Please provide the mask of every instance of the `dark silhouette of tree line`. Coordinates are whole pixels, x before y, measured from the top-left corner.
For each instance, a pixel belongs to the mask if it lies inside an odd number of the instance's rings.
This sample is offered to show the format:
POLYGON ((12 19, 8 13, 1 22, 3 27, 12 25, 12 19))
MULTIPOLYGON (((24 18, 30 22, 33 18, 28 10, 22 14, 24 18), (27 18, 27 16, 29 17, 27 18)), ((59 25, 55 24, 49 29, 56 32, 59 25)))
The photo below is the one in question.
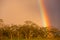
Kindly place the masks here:
MULTIPOLYGON (((0 40, 7 40, 5 39, 9 40, 7 39, 13 40, 13 38, 19 40, 22 38, 25 39, 38 38, 60 38, 60 30, 59 30, 56 28, 51 28, 51 30, 47 30, 49 29, 46 27, 41 27, 34 23, 35 22, 29 21, 24 21, 26 22, 22 25, 4 25, 4 27, 2 27, 0 26, 1 27, 0 30, 0 40)), ((0 22, 4 22, 1 20, 0 22)), ((0 23, 0 24, 1 24, 2 23, 0 23)))

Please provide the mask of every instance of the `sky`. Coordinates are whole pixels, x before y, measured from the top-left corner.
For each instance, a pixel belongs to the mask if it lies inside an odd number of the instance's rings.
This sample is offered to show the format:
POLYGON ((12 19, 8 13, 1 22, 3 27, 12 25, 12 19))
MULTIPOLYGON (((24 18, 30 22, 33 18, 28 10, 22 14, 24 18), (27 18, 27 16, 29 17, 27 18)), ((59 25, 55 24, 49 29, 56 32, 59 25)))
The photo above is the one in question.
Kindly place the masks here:
POLYGON ((40 20, 40 16, 38 7, 37 3, 38 5, 37 0, 25 0, 27 1, 23 0, 6 0, 4 1, 5 0, 1 1, 1 9, 0 18, 2 18, 3 19, 5 23, 10 24, 21 24, 25 21, 27 20, 32 21, 38 24, 41 24, 40 20))
POLYGON ((48 10, 48 15, 50 19, 51 23, 51 25, 56 27, 59 28, 60 26, 60 0, 44 0, 46 6, 47 12, 48 10))
MULTIPOLYGON (((3 19, 6 24, 23 24, 24 21, 29 20, 34 22, 39 25, 42 25, 41 18, 40 14, 41 15, 40 13, 38 0, 0 0, 0 10, 1 8, 0 14, 0 18, 3 19)), ((60 0, 44 0, 44 2, 46 9, 48 13, 47 12, 49 19, 50 23, 51 21, 51 26, 54 26, 59 28, 60 24, 60 0)))

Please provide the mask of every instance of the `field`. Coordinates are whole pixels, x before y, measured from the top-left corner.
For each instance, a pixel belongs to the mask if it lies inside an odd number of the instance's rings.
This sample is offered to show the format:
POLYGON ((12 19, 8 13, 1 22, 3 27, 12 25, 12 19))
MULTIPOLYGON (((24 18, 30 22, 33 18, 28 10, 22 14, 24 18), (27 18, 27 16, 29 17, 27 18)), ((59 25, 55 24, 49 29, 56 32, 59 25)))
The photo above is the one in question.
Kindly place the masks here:
POLYGON ((60 40, 60 38, 35 38, 27 39, 19 38, 21 39, 14 38, 10 39, 6 38, 1 40, 60 40))

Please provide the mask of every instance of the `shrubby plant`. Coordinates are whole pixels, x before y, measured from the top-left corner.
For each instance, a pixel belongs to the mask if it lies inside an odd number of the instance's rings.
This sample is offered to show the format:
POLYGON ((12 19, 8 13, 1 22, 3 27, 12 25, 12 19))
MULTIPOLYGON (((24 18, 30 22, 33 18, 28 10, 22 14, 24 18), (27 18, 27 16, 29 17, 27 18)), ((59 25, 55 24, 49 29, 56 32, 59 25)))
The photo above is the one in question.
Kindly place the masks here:
POLYGON ((53 39, 57 40, 58 39, 59 40, 60 40, 60 31, 56 28, 51 28, 51 30, 48 30, 47 27, 41 27, 31 21, 25 21, 25 24, 21 25, 14 25, 8 26, 10 25, 4 25, 4 27, 1 27, 0 30, 0 40, 15 40, 13 39, 18 40, 20 40, 27 39, 25 40, 29 39, 33 40, 34 39, 40 40, 51 39, 52 40, 53 39), (55 38, 56 38, 56 39, 55 39, 55 38))

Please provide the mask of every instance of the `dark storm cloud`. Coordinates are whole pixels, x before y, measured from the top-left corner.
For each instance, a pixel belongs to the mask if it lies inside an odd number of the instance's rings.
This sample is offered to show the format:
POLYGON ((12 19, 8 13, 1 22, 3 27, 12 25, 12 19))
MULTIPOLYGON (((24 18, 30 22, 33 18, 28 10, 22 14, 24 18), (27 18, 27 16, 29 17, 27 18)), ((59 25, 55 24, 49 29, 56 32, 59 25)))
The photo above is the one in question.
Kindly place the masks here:
POLYGON ((51 25, 59 28, 60 26, 60 0, 44 0, 46 7, 48 11, 48 15, 49 15, 51 21, 51 25))

